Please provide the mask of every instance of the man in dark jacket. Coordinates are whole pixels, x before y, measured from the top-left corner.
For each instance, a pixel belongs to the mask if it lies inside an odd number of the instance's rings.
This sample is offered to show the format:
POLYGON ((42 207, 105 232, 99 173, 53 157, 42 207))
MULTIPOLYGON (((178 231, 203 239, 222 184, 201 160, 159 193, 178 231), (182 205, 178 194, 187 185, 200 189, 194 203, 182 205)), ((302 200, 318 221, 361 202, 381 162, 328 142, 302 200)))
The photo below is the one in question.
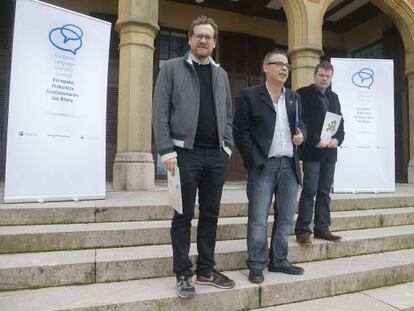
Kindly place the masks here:
POLYGON ((261 283, 264 279, 262 271, 267 266, 268 254, 270 261, 267 268, 271 272, 281 272, 291 274, 303 274, 303 269, 290 264, 287 259, 289 233, 293 224, 298 190, 301 179, 301 173, 296 148, 303 142, 306 131, 301 120, 301 106, 300 97, 294 92, 284 87, 289 74, 290 66, 286 52, 279 50, 275 50, 266 54, 263 63, 263 69, 266 75, 266 84, 243 89, 240 95, 239 105, 233 121, 233 132, 236 144, 241 154, 245 167, 248 171, 247 195, 249 200, 247 237, 249 280, 253 283, 261 283), (271 246, 268 252, 267 231, 267 221, 272 198, 275 193, 278 210, 278 216, 273 226, 271 246))
POLYGON ((295 232, 298 243, 303 246, 308 246, 312 244, 310 238, 311 231, 309 227, 311 223, 313 214, 314 200, 316 195, 315 205, 314 230, 314 237, 336 242, 342 238, 329 232, 329 227, 331 222, 329 205, 330 203, 330 191, 332 186, 337 158, 337 147, 341 145, 344 139, 344 123, 342 118, 336 134, 334 134, 329 142, 324 142, 320 137, 326 113, 328 111, 342 116, 340 103, 337 94, 329 89, 331 82, 334 69, 332 65, 327 61, 323 61, 316 68, 314 74, 314 83, 297 91, 301 95, 303 106, 303 119, 307 127, 308 138, 305 144, 300 148, 299 153, 301 160, 303 160, 303 170, 304 174, 303 187, 299 203, 299 208, 298 217, 296 223, 295 232))

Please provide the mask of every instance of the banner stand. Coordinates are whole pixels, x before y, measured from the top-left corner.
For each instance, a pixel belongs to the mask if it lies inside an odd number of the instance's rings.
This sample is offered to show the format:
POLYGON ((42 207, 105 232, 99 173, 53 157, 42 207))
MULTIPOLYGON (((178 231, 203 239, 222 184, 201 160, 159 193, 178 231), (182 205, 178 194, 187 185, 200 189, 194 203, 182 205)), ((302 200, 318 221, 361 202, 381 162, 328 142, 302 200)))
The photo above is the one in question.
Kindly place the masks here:
POLYGON ((4 203, 23 202, 41 202, 50 201, 104 199, 106 194, 105 158, 106 154, 106 98, 111 24, 91 17, 38 1, 30 0, 16 0, 11 71, 7 142, 5 188, 4 203))
POLYGON ((348 192, 355 193, 370 193, 395 192, 395 157, 394 134, 394 73, 392 60, 378 59, 332 58, 331 62, 335 69, 332 82, 332 90, 338 95, 344 120, 345 140, 338 150, 338 158, 334 181, 334 193, 348 192))

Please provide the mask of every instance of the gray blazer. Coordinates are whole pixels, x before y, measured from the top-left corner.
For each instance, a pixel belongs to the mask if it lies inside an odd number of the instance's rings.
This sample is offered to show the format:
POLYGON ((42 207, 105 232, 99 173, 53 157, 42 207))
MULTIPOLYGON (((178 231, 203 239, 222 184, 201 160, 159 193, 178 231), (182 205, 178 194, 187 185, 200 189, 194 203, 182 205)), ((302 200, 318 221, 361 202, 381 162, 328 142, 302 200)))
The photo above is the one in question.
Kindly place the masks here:
MULTIPOLYGON (((174 146, 191 149, 193 148, 197 127, 200 101, 198 77, 190 58, 190 54, 188 53, 183 57, 169 60, 162 66, 158 76, 154 92, 152 121, 157 148, 163 162, 171 158, 176 157, 174 146)), ((217 130, 221 146, 230 157, 234 145, 232 133, 232 108, 230 87, 228 77, 225 71, 210 58, 212 77, 213 96, 217 120, 217 130)))

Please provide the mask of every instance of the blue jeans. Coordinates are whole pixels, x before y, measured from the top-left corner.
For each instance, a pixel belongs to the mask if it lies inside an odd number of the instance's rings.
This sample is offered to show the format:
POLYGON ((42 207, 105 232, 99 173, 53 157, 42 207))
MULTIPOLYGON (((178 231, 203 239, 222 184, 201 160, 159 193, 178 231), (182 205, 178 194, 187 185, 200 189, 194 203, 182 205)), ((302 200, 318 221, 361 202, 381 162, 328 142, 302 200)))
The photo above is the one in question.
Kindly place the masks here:
POLYGON ((303 181, 303 187, 299 203, 298 217, 296 222, 295 231, 295 235, 310 235, 311 233, 310 226, 313 214, 313 207, 315 206, 315 214, 314 221, 315 225, 314 230, 314 234, 322 235, 328 232, 331 221, 329 203, 330 205, 330 191, 333 183, 335 168, 335 163, 326 161, 305 161, 303 164, 303 170, 304 174, 303 181), (314 203, 315 195, 316 197, 315 204, 314 203))
POLYGON ((249 200, 248 209, 248 223, 247 240, 248 256, 247 265, 250 270, 257 269, 262 270, 267 266, 268 253, 267 230, 267 221, 272 198, 274 193, 277 202, 278 214, 277 221, 273 224, 272 237, 272 241, 270 247, 270 257, 274 264, 280 264, 287 260, 289 232, 293 224, 298 190, 298 181, 295 173, 294 162, 293 158, 282 157, 280 158, 271 158, 266 160, 265 164, 248 172, 247 195, 249 200))

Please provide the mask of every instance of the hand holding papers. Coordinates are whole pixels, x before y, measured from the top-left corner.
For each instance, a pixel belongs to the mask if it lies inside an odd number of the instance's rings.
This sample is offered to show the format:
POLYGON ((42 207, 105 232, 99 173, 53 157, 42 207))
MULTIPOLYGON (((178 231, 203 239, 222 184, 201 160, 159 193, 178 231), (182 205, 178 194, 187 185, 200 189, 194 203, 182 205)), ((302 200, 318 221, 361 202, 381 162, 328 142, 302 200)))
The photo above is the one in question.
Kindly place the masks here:
POLYGON ((333 135, 335 135, 339 127, 342 117, 341 115, 335 114, 330 112, 326 112, 325 118, 322 129, 320 137, 321 137, 321 141, 327 144, 331 141, 333 135))
POLYGON ((181 186, 180 179, 180 175, 178 166, 175 166, 175 170, 174 177, 169 170, 167 171, 168 181, 169 205, 170 204, 179 214, 183 214, 182 205, 181 186))

